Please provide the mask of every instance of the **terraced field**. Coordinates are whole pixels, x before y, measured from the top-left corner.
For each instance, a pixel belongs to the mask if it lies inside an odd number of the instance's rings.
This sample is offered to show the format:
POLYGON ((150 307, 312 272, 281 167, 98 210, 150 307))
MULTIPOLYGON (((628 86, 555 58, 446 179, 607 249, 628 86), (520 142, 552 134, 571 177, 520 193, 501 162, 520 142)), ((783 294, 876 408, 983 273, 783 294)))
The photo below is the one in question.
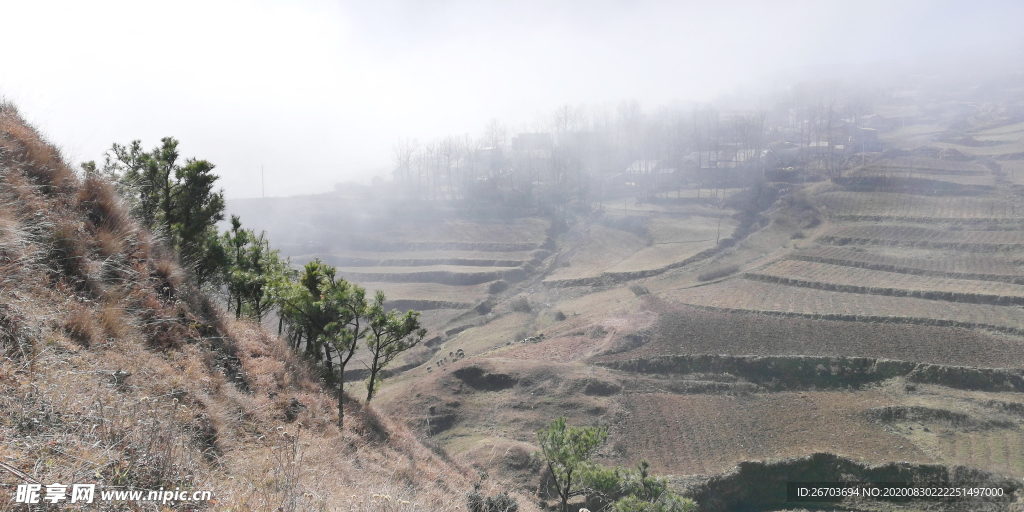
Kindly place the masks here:
POLYGON ((794 259, 892 272, 941 277, 1000 281, 1024 284, 1024 276, 1019 262, 1010 259, 983 253, 972 253, 945 251, 918 251, 921 255, 912 257, 913 252, 905 249, 891 250, 887 254, 884 248, 870 247, 866 248, 856 247, 817 246, 796 252, 789 257, 794 259))
POLYGON ((430 266, 362 267, 337 267, 338 273, 345 279, 359 283, 372 281, 389 282, 425 282, 455 285, 473 285, 503 279, 519 281, 527 276, 520 267, 481 267, 465 265, 428 265, 430 266))
POLYGON ((1000 162, 1001 169, 1006 175, 1008 181, 1013 184, 1018 185, 1024 184, 1024 160, 1013 160, 1007 161, 1000 162))
POLYGON ((922 157, 900 157, 893 159, 885 159, 868 164, 851 171, 847 176, 858 177, 871 177, 911 179, 915 178, 964 185, 991 187, 996 183, 995 177, 989 168, 973 162, 953 161, 922 157))
POLYGON ((699 257, 707 251, 714 249, 720 240, 730 237, 737 226, 736 221, 728 216, 726 212, 721 212, 718 217, 692 215, 663 215, 649 214, 644 220, 645 235, 593 224, 575 245, 573 251, 563 261, 563 265, 545 278, 545 284, 560 285, 583 282, 604 278, 623 280, 651 275, 685 263, 699 257))
POLYGON ((926 454, 861 415, 860 411, 893 403, 892 399, 877 391, 862 393, 825 392, 783 393, 746 396, 654 394, 631 395, 623 416, 622 430, 647 432, 646 436, 626 437, 622 441, 626 458, 649 457, 655 471, 708 474, 731 469, 737 460, 760 460, 808 454, 817 448, 859 459, 876 459, 882 454, 897 455, 901 460, 924 462, 930 460, 926 454))
POLYGON ((912 297, 959 302, 1011 305, 1024 305, 1024 286, 1002 282, 932 277, 901 273, 889 272, 846 266, 797 260, 783 260, 746 274, 746 278, 795 286, 847 292, 912 297))
POLYGON ((932 197, 917 195, 877 192, 829 191, 815 195, 816 201, 826 208, 827 213, 834 219, 841 220, 883 221, 888 220, 919 222, 958 222, 977 223, 1010 221, 1018 222, 1024 219, 1024 203, 988 197, 932 197))
POLYGON ((676 303, 707 307, 728 311, 742 311, 816 318, 872 322, 903 322, 933 325, 991 328, 1013 332, 1024 332, 1024 310, 1017 307, 982 304, 970 304, 905 297, 839 292, 742 279, 735 279, 717 284, 681 290, 665 294, 665 298, 676 303))
MULTIPOLYGON (((971 149, 932 141, 949 128, 937 120, 906 126, 907 150, 931 145, 913 156, 877 160, 834 182, 768 184, 775 194, 751 220, 719 206, 733 203, 699 201, 693 188, 640 204, 632 196, 601 204, 598 214, 575 217, 560 231, 535 218, 493 222, 394 216, 393 226, 364 222, 361 228, 318 245, 296 240, 305 258, 318 257, 339 268, 341 276, 386 293, 396 308, 421 310, 431 339, 395 365, 407 371, 388 376, 376 406, 395 415, 433 443, 509 481, 538 481, 539 475, 529 462, 537 428, 560 415, 574 424, 611 424, 610 446, 599 455, 603 463, 629 465, 648 458, 659 474, 690 475, 728 471, 739 462, 828 452, 872 464, 895 462, 964 465, 1024 478, 1024 314, 1024 204, 1012 183, 1024 183, 1024 169, 1017 160, 967 161, 933 158, 936 148, 952 147, 971 158, 971 149), (864 382, 844 361, 871 361, 864 382), (645 372, 637 361, 669 361, 661 370, 645 372), (467 357, 445 362, 458 349, 467 357), (700 368, 686 361, 714 361, 700 368)), ((973 132, 979 151, 1016 145, 1020 125, 973 132)))
POLYGON ((989 367, 1024 367, 1024 338, 990 331, 889 322, 860 322, 754 314, 744 311, 732 312, 687 306, 683 306, 661 315, 652 330, 651 342, 628 352, 601 355, 597 361, 610 361, 664 355, 724 354, 724 355, 862 357, 867 356, 932 364, 989 367))
POLYGON ((996 230, 952 230, 903 225, 848 225, 834 228, 821 236, 817 241, 836 245, 855 244, 877 244, 894 246, 985 251, 1012 250, 1024 247, 1024 231, 996 230))
POLYGON ((482 251, 402 251, 398 252, 358 251, 338 251, 326 254, 313 254, 300 256, 296 259, 306 259, 319 258, 328 264, 343 267, 383 266, 465 265, 474 266, 517 267, 535 258, 537 251, 492 252, 482 251))

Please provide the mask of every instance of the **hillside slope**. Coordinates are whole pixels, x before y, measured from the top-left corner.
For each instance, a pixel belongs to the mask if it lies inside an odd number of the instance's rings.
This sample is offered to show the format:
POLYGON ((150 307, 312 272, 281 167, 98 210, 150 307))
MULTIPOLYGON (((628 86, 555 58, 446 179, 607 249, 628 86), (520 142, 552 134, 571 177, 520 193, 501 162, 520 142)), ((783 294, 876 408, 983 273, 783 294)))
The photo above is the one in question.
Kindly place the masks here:
MULTIPOLYGON (((211 491, 213 500, 201 502, 172 501, 164 505, 175 509, 290 510, 461 510, 477 476, 439 450, 426 449, 410 432, 351 399, 344 430, 338 430, 329 390, 322 387, 311 367, 296 358, 280 340, 251 323, 228 319, 211 300, 191 286, 186 274, 156 236, 137 226, 109 183, 97 177, 79 178, 62 159, 58 151, 26 124, 10 104, 0 105, 0 508, 11 510, 17 483, 96 484, 96 500, 104 489, 174 489, 211 491)), ((154 504, 120 501, 103 504, 106 509, 154 508, 154 504)), ((520 495, 521 511, 535 509, 520 495)))

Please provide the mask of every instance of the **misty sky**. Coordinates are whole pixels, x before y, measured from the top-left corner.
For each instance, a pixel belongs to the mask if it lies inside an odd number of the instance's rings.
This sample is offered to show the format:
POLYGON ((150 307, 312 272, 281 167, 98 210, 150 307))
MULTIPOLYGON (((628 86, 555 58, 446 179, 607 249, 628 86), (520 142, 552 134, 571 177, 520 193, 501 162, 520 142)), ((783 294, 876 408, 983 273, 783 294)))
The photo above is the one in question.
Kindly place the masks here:
POLYGON ((598 2, 415 2, 282 2, 205 0, 168 2, 3 1, 0 41, 0 94, 10 100, 74 162, 99 159, 111 143, 141 139, 148 149, 168 134, 180 139, 182 154, 215 162, 228 197, 259 197, 261 165, 265 166, 267 197, 324 191, 337 182, 389 172, 391 144, 402 136, 424 141, 450 133, 478 135, 489 118, 499 118, 514 128, 530 128, 546 112, 561 104, 601 104, 636 98, 646 107, 784 87, 818 69, 853 69, 860 64, 954 51, 983 53, 991 49, 1024 48, 1024 2, 862 2, 598 2))

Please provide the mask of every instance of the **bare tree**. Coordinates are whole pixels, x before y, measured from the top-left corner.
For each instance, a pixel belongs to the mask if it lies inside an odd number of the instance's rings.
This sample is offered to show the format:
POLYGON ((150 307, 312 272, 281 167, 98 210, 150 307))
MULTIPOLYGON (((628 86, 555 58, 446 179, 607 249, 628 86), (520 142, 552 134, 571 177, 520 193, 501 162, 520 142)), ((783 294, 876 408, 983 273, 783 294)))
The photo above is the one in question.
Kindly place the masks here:
POLYGON ((418 150, 418 143, 415 139, 404 138, 393 144, 392 151, 393 160, 396 166, 396 171, 395 175, 396 181, 400 181, 407 184, 412 182, 412 166, 418 150))

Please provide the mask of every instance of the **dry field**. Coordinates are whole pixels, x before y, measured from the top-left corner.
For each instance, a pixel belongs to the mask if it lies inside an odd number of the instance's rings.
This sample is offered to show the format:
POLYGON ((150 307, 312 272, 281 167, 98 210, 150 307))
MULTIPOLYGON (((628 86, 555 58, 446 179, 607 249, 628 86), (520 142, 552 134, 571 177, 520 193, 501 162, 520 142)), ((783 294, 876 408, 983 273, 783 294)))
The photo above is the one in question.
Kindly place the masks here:
POLYGON ((1019 185, 1024 184, 1024 160, 1011 160, 999 162, 1003 172, 1007 173, 1007 178, 1009 182, 1015 185, 1019 185))
POLYGON ((894 159, 886 159, 870 164, 868 168, 883 170, 904 171, 911 170, 925 174, 977 176, 992 174, 988 168, 975 162, 963 161, 954 161, 923 157, 899 157, 894 159))
POLYGON ((318 257, 328 264, 342 267, 369 266, 411 266, 434 265, 506 266, 518 266, 532 259, 534 255, 534 251, 500 252, 476 251, 392 251, 392 252, 344 250, 325 254, 296 255, 295 260, 302 261, 311 260, 318 257))
POLYGON ((913 462, 930 462, 928 456, 899 436, 888 433, 882 426, 869 420, 862 412, 866 409, 896 404, 894 400, 879 391, 788 393, 790 392, 740 396, 716 395, 641 394, 629 395, 622 406, 625 413, 614 426, 611 443, 621 442, 624 461, 647 457, 656 472, 683 474, 708 474, 728 470, 741 460, 760 460, 805 455, 818 451, 826 451, 856 459, 874 462, 896 459, 913 462))
POLYGON ((937 300, 1008 305, 1024 305, 1024 286, 1002 282, 931 277, 798 260, 783 260, 746 274, 748 278, 790 285, 846 292, 915 297, 937 300))
POLYGON ((995 230, 941 229, 907 225, 847 225, 835 227, 821 236, 818 241, 837 245, 856 244, 875 244, 910 247, 941 248, 953 248, 961 250, 969 250, 992 251, 1018 249, 1024 246, 1024 231, 995 230))
POLYGON ((686 261, 714 248, 719 240, 731 236, 736 226, 736 221, 725 211, 718 217, 679 215, 652 215, 643 223, 649 234, 647 239, 636 234, 599 225, 590 225, 582 239, 571 241, 572 249, 566 253, 567 259, 563 260, 562 266, 545 278, 545 282, 555 284, 605 276, 619 276, 666 269, 686 261))
POLYGON ((456 286, 433 283, 409 283, 364 281, 359 283, 369 292, 379 290, 384 291, 389 300, 414 300, 471 303, 487 296, 487 284, 483 284, 467 286, 456 286))
POLYGON ((1024 203, 992 198, 970 197, 931 197, 916 195, 875 192, 854 192, 830 191, 815 195, 814 200, 825 207, 828 214, 833 218, 856 220, 887 219, 926 222, 976 222, 1012 220, 1016 221, 1024 218, 1024 203))
POLYGON ((995 184, 995 177, 989 169, 976 163, 934 159, 921 157, 901 157, 894 159, 888 159, 877 161, 851 171, 848 176, 859 177, 913 178, 942 181, 962 185, 974 185, 990 187, 995 184))
POLYGON ((986 254, 939 251, 917 251, 898 249, 822 246, 816 246, 793 253, 790 257, 794 259, 902 273, 966 279, 977 279, 1021 283, 1024 279, 1019 263, 1009 259, 986 254))
POLYGON ((969 329, 885 322, 857 322, 763 315, 747 312, 729 312, 685 306, 665 311, 650 331, 650 342, 630 351, 597 357, 596 362, 662 355, 722 354, 727 355, 796 355, 850 357, 870 357, 948 365, 963 365, 983 367, 1024 367, 1024 340, 1015 336, 969 329))
POLYGON ((837 292, 740 279, 734 279, 722 283, 664 293, 663 297, 672 302, 713 308, 730 311, 734 310, 830 319, 846 319, 871 322, 876 321, 906 322, 923 324, 991 328, 1016 332, 1024 328, 1024 315, 1019 307, 960 303, 904 297, 837 292))
MULTIPOLYGON (((904 410, 881 418, 891 432, 904 436, 935 460, 944 464, 964 464, 1015 477, 1024 476, 1024 440, 1020 423, 1024 417, 1024 401, 1019 395, 1002 393, 998 394, 955 390, 933 386, 922 386, 919 392, 909 393, 894 386, 887 386, 885 390, 905 404, 904 410)), ((872 411, 877 418, 879 411, 872 411)))
POLYGON ((581 234, 581 239, 572 243, 572 249, 560 259, 560 267, 544 279, 553 282, 598 277, 606 270, 622 262, 647 246, 646 242, 637 235, 628 232, 599 225, 588 226, 586 233, 581 234))
POLYGON ((966 155, 974 157, 991 157, 999 159, 1019 159, 1024 153, 1024 141, 1019 135, 1015 139, 1007 140, 1010 136, 1002 136, 1001 139, 1006 140, 1005 143, 995 142, 991 145, 968 146, 957 144, 938 142, 930 143, 939 148, 950 148, 955 149, 966 155))
POLYGON ((448 284, 453 285, 473 285, 503 279, 518 281, 525 277, 525 273, 520 267, 479 267, 455 265, 429 265, 412 267, 407 266, 395 267, 338 267, 338 274, 345 279, 358 283, 367 282, 398 282, 407 283, 411 282, 448 284))

